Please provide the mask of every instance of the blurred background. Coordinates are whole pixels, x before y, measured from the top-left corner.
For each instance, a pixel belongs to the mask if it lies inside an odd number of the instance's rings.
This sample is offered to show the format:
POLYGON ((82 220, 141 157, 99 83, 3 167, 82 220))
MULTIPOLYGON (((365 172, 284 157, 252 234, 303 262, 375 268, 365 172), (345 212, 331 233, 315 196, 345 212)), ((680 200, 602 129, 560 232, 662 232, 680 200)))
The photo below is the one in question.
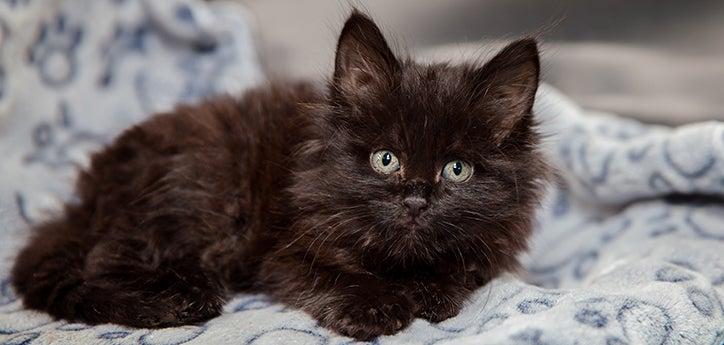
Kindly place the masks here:
POLYGON ((558 87, 585 107, 611 111, 648 122, 669 124, 673 125, 708 119, 724 119, 724 0, 608 0, 604 1, 480 0, 396 0, 340 1, 318 0, 293 1, 281 0, 240 0, 248 6, 255 20, 262 61, 272 76, 315 77, 328 75, 331 69, 337 34, 350 8, 355 6, 372 15, 388 37, 400 50, 413 52, 418 57, 448 60, 470 59, 490 55, 501 43, 525 35, 536 35, 542 40, 544 80, 558 87))

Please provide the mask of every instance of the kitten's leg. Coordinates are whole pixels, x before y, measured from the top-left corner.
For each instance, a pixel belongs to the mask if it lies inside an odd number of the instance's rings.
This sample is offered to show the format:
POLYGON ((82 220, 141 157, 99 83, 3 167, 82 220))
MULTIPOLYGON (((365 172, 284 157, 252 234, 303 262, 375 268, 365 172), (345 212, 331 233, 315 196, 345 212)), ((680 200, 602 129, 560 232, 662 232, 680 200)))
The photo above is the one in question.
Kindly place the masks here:
POLYGON ((420 306, 416 316, 427 320, 434 323, 440 322, 449 318, 456 316, 470 296, 477 288, 483 285, 488 280, 478 274, 465 276, 461 275, 452 275, 440 277, 432 277, 414 281, 411 285, 411 292, 420 306))
POLYGON ((78 291, 83 300, 78 307, 76 318, 91 323, 113 322, 138 327, 168 327, 205 321, 220 314, 225 298, 225 292, 218 278, 213 276, 200 265, 197 253, 175 253, 174 257, 166 257, 161 250, 143 241, 128 239, 107 241, 100 243, 89 253, 84 274, 85 281, 78 291))
POLYGON ((354 273, 345 273, 330 267, 313 268, 311 269, 293 261, 274 260, 274 262, 267 262, 262 269, 261 279, 267 290, 284 302, 307 312, 317 319, 320 325, 331 329, 343 335, 362 340, 370 340, 380 335, 388 335, 393 334, 408 326, 414 318, 416 305, 404 287, 386 282, 371 274, 354 273))
POLYGON ((55 317, 94 324, 103 323, 116 323, 137 327, 163 327, 193 323, 209 319, 220 314, 224 299, 224 290, 217 280, 200 267, 198 259, 192 254, 175 258, 164 258, 161 252, 152 248, 147 242, 129 239, 101 241, 88 251, 73 243, 63 243, 52 236, 40 236, 34 244, 22 253, 13 275, 15 287, 23 296, 24 302, 27 307, 46 311, 55 317), (33 253, 29 251, 44 249, 48 251, 33 253), (51 241, 48 246, 35 243, 51 241))

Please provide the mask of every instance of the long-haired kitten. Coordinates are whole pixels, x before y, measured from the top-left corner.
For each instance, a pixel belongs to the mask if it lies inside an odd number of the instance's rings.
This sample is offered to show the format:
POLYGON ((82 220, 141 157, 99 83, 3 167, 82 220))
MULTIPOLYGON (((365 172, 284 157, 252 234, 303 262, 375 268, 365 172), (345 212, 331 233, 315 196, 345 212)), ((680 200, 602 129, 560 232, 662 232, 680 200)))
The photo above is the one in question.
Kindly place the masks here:
POLYGON ((523 39, 510 44, 484 65, 420 64, 394 55, 377 26, 366 16, 354 11, 340 32, 333 75, 326 88, 319 89, 307 83, 281 83, 252 90, 239 97, 221 97, 154 116, 122 133, 112 144, 92 156, 91 166, 78 175, 75 201, 67 203, 62 214, 34 228, 33 237, 17 258, 11 280, 27 307, 48 312, 54 317, 90 323, 115 323, 137 327, 166 327, 200 322, 218 316, 229 293, 258 292, 312 315, 321 325, 347 336, 365 340, 404 329, 416 316, 436 323, 455 315, 473 291, 501 273, 517 268, 516 255, 527 247, 533 213, 548 169, 538 150, 539 139, 531 111, 539 81, 539 59, 535 40, 523 39))

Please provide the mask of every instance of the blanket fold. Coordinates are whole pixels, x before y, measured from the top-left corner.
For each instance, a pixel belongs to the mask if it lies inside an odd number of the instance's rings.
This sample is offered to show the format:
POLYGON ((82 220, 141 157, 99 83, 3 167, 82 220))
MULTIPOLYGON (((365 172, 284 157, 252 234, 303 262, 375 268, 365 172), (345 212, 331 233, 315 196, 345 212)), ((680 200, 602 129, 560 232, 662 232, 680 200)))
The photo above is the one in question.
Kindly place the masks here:
MULTIPOLYGON (((724 129, 719 122, 706 122, 687 125, 674 129, 661 126, 646 125, 610 114, 594 112, 586 113, 569 102, 555 106, 543 100, 536 105, 544 133, 549 136, 549 145, 557 145, 551 156, 567 184, 575 189, 575 193, 585 199, 597 203, 613 205, 623 205, 638 200, 675 194, 693 194, 720 195, 724 193, 724 165, 724 129), (558 111, 551 111, 557 107, 558 111)), ((544 92, 557 92, 550 89, 544 92)))

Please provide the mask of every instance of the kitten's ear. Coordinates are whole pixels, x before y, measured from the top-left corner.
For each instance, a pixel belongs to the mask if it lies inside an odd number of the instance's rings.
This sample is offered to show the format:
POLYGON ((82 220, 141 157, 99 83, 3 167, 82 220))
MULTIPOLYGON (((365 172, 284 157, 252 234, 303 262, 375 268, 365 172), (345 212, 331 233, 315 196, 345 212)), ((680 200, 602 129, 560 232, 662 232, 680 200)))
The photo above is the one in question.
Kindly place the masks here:
POLYGON ((355 9, 347 20, 342 30, 338 41, 335 61, 334 82, 336 86, 348 92, 356 92, 363 91, 376 83, 390 81, 399 67, 399 63, 392 52, 376 24, 369 18, 355 9))
POLYGON ((491 117, 496 128, 496 140, 499 144, 521 125, 532 125, 531 113, 539 82, 540 64, 536 39, 526 38, 514 42, 502 49, 497 55, 481 68, 474 73, 474 82, 478 97, 478 103, 494 111, 495 115, 491 117), (521 122, 527 119, 526 123, 521 122))

